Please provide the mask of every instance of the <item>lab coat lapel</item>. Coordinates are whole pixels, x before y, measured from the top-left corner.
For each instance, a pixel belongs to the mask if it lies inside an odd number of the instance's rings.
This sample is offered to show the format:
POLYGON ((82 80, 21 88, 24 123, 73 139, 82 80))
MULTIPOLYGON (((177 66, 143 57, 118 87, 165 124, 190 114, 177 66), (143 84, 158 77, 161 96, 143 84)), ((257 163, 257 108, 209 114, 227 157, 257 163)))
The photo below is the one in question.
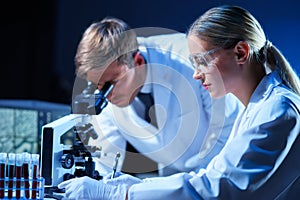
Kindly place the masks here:
POLYGON ((128 136, 131 138, 136 138, 137 140, 144 139, 148 139, 152 137, 157 131, 156 127, 153 126, 139 116, 134 107, 131 105, 121 108, 113 105, 114 120, 118 127, 122 132, 127 133, 123 136, 128 136))
POLYGON ((167 110, 169 110, 168 108, 170 105, 170 100, 172 89, 171 80, 171 73, 167 72, 170 70, 165 66, 157 64, 156 64, 151 66, 151 73, 152 81, 153 93, 155 109, 156 118, 158 127, 162 127, 163 126, 165 121, 166 121, 167 113, 163 113, 167 110))

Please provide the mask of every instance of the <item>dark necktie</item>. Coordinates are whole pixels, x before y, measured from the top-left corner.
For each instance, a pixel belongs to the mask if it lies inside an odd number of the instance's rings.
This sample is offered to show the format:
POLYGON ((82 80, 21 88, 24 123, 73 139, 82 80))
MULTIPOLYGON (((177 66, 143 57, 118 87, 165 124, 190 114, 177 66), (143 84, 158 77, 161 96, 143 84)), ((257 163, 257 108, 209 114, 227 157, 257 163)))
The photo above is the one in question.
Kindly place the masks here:
MULTIPOLYGON (((128 141, 127 144, 126 151, 127 157, 125 154, 126 159, 124 160, 123 167, 123 171, 127 171, 127 173, 134 175, 136 171, 138 173, 142 173, 153 172, 158 173, 157 168, 157 163, 142 154, 138 153, 139 151, 136 150, 134 146, 132 146, 128 141), (136 154, 131 154, 128 152, 134 153, 136 154)), ((138 97, 141 102, 145 105, 145 114, 144 119, 148 122, 157 127, 155 115, 153 106, 152 108, 150 107, 154 105, 154 100, 152 95, 149 93, 138 93, 137 97, 138 97)))
POLYGON ((144 118, 147 122, 151 123, 151 119, 153 120, 154 115, 153 117, 154 112, 153 111, 153 107, 150 112, 151 105, 152 107, 154 104, 154 100, 151 94, 149 93, 138 93, 138 97, 145 106, 145 114, 144 118))

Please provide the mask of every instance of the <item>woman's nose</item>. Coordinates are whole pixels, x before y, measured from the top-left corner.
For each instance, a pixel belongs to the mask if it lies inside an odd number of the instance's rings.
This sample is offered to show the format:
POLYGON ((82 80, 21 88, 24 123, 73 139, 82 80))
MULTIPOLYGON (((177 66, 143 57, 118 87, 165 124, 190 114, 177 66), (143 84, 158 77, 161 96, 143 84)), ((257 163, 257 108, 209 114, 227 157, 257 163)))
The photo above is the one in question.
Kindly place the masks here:
POLYGON ((204 73, 202 72, 200 71, 202 70, 197 69, 195 70, 194 71, 193 77, 195 80, 199 80, 203 81, 205 77, 204 73))

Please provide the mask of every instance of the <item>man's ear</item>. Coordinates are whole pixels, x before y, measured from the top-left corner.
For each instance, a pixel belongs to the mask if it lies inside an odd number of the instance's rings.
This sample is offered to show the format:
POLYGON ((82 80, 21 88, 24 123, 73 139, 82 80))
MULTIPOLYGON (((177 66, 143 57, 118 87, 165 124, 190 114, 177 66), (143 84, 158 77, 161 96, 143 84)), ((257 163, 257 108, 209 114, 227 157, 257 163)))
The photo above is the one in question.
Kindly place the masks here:
POLYGON ((135 53, 133 57, 134 61, 134 64, 137 68, 137 66, 141 66, 145 64, 146 63, 144 58, 140 52, 136 52, 138 53, 135 53))
POLYGON ((238 64, 243 64, 248 61, 249 56, 250 52, 250 47, 248 43, 244 41, 241 41, 237 43, 234 49, 234 52, 236 56, 236 60, 238 64))

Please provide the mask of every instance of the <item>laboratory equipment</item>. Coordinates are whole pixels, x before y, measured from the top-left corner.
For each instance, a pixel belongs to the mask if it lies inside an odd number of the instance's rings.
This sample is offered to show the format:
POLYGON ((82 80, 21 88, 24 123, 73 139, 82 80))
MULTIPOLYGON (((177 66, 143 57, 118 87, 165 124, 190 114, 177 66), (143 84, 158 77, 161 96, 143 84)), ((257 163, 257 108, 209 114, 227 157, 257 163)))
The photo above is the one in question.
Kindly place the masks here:
POLYGON ((115 158, 115 161, 113 167, 113 171, 111 177, 112 178, 114 178, 117 168, 119 159, 121 155, 118 151, 115 158))
POLYGON ((56 186, 63 181, 76 177, 85 176, 90 176, 91 178, 100 179, 99 172, 96 171, 94 165, 93 157, 97 157, 100 158, 101 154, 101 149, 87 144, 90 138, 96 139, 97 135, 89 121, 90 115, 70 114, 43 126, 42 136, 41 157, 41 173, 45 180, 45 186, 56 186))
POLYGON ((40 177, 39 168, 39 154, 31 154, 27 152, 21 153, 11 153, 1 152, 0 155, 1 171, 0 198, 3 199, 34 199, 38 200, 40 199, 44 199, 44 178, 40 177))
POLYGON ((88 145, 90 138, 96 139, 98 136, 89 120, 90 120, 92 115, 99 115, 108 103, 107 97, 114 86, 110 83, 106 83, 99 91, 96 86, 89 81, 87 86, 80 94, 75 96, 72 102, 72 114, 63 117, 51 123, 45 125, 42 129, 42 141, 41 150, 42 154, 41 161, 41 171, 42 175, 45 179, 45 185, 52 186, 56 186, 61 182, 75 177, 88 176, 97 179, 101 179, 99 172, 95 168, 95 162, 93 161, 93 157, 101 158, 101 150, 99 147, 88 145))

